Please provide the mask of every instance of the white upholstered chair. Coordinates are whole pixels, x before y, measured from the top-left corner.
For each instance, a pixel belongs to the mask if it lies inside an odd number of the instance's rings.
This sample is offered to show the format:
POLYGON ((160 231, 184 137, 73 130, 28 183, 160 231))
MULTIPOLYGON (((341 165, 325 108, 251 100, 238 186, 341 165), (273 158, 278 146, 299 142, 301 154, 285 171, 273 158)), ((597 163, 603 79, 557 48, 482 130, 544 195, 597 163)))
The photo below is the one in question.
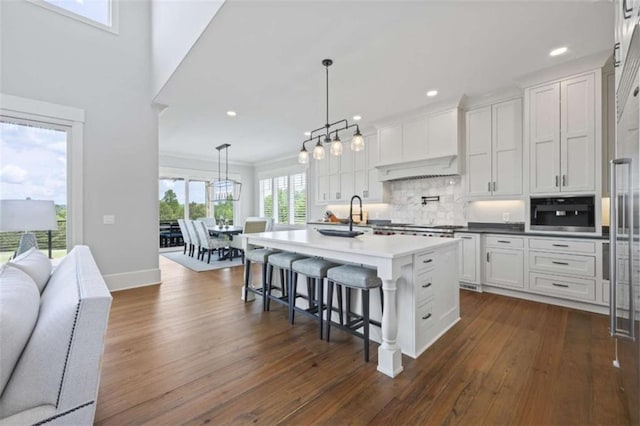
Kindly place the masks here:
POLYGON ((186 224, 184 219, 178 219, 178 223, 183 237, 184 247, 183 254, 187 254, 187 249, 189 255, 192 256, 193 251, 195 247, 192 239, 191 234, 187 228, 186 224))
POLYGON ((204 222, 196 220, 197 221, 193 221, 194 227, 197 233, 200 243, 200 247, 198 257, 199 259, 201 255, 204 262, 204 254, 208 252, 208 258, 207 263, 210 263, 211 255, 212 251, 218 250, 219 257, 222 252, 222 250, 228 246, 229 240, 221 238, 210 237, 207 226, 204 222))
POLYGON ((272 218, 260 217, 248 217, 245 222, 243 229, 243 233, 235 236, 233 238, 229 243, 229 248, 237 250, 241 253, 242 259, 243 264, 244 262, 244 251, 242 245, 242 235, 244 234, 264 232, 271 231, 273 228, 273 224, 274 222, 272 218))

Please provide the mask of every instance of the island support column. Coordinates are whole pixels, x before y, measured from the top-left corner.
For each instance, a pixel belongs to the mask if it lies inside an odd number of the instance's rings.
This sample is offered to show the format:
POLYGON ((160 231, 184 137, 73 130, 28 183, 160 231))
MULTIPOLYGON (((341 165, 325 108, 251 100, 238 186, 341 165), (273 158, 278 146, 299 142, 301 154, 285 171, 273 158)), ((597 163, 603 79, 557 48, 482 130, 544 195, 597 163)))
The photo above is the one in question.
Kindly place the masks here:
POLYGON ((383 279, 384 307, 381 326, 382 336, 382 343, 378 349, 378 365, 377 370, 392 378, 403 372, 402 361, 402 354, 401 349, 397 343, 398 326, 397 313, 396 287, 397 277, 390 279, 383 279))

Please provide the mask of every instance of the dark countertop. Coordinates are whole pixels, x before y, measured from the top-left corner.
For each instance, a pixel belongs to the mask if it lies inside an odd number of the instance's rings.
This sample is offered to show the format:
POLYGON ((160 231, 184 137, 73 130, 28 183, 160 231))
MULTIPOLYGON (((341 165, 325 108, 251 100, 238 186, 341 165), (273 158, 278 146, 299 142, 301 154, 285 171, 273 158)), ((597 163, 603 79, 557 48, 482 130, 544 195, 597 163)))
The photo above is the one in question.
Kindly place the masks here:
POLYGON ((559 234, 552 234, 537 232, 525 232, 523 223, 512 224, 496 223, 482 223, 470 222, 467 227, 456 229, 455 232, 466 233, 493 234, 510 235, 533 236, 563 238, 590 239, 603 240, 609 239, 608 230, 607 228, 602 236, 588 235, 581 235, 573 233, 559 234))

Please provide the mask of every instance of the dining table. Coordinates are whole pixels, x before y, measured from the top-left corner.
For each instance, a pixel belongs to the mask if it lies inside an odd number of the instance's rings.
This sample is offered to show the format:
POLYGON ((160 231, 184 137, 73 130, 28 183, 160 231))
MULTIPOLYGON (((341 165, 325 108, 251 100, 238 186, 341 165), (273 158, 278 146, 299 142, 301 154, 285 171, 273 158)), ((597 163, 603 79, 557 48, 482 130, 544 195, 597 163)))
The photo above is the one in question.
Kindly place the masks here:
MULTIPOLYGON (((229 241, 233 239, 235 234, 236 235, 242 234, 244 228, 240 226, 226 225, 224 226, 217 225, 213 226, 207 226, 210 235, 217 237, 229 237, 229 241)), ((238 255, 236 249, 231 248, 218 260, 232 260, 238 255)))

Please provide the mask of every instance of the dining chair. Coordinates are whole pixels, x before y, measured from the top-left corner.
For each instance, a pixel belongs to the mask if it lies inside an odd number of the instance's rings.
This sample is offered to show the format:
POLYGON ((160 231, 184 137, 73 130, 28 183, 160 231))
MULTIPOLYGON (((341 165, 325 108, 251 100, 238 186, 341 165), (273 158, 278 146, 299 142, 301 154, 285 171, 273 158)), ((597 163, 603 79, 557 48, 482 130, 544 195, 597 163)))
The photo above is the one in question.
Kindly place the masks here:
POLYGON ((244 265, 244 258, 245 254, 242 245, 242 235, 245 234, 256 233, 268 231, 269 223, 270 219, 273 224, 273 219, 262 217, 248 217, 245 221, 242 234, 234 235, 232 239, 229 242, 229 248, 240 252, 242 258, 242 262, 244 265))
POLYGON ((221 238, 210 237, 207 225, 203 222, 197 220, 193 222, 199 238, 200 240, 200 248, 198 258, 202 257, 201 261, 204 261, 204 254, 208 252, 208 258, 207 263, 210 263, 212 250, 218 250, 219 258, 222 253, 222 250, 228 246, 228 240, 221 238))
POLYGON ((183 237, 184 249, 183 254, 186 254, 188 250, 190 256, 191 256, 195 246, 190 233, 189 233, 184 219, 178 219, 178 224, 183 237))

